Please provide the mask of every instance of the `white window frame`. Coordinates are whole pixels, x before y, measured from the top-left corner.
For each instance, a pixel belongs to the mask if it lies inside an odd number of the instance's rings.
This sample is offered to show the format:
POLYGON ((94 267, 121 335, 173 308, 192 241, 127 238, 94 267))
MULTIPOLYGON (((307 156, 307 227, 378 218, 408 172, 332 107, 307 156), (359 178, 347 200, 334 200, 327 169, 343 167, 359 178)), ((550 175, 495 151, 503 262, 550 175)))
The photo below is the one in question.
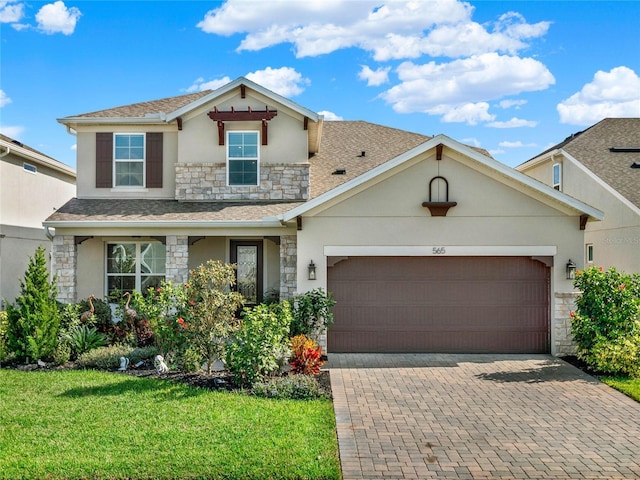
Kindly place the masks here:
POLYGON ((119 241, 111 241, 105 242, 104 267, 105 282, 104 285, 104 292, 105 296, 109 296, 109 277, 130 277, 134 278, 135 285, 134 290, 142 292, 142 277, 146 276, 163 277, 166 281, 166 255, 167 251, 166 246, 160 242, 152 240, 138 240, 124 239, 119 241), (119 244, 126 245, 135 245, 135 272, 131 273, 113 272, 109 272, 109 254, 110 246, 119 244), (164 272, 159 272, 143 273, 141 260, 142 256, 141 247, 144 244, 164 245, 165 249, 165 259, 164 272))
POLYGON ((589 264, 593 264, 594 260, 594 249, 593 244, 585 244, 585 263, 589 264))
POLYGON ((261 142, 260 131, 256 130, 230 130, 226 132, 226 157, 227 179, 227 186, 233 187, 254 186, 258 186, 260 183, 260 152, 261 142), (230 146, 229 137, 232 134, 239 134, 237 133, 244 134, 250 133, 256 135, 257 147, 257 153, 256 157, 248 157, 236 158, 238 157, 231 158, 229 155, 229 150, 230 146), (235 160, 239 161, 246 160, 256 160, 256 184, 230 184, 230 162, 235 160))
POLYGON ((113 134, 113 173, 112 171, 113 179, 113 188, 130 190, 143 189, 146 187, 146 155, 147 151, 146 140, 146 133, 142 132, 117 132, 113 134), (117 141, 117 136, 137 136, 142 136, 143 146, 143 159, 116 159, 117 141), (117 185, 117 163, 132 163, 142 163, 142 185, 117 185))
POLYGON ((562 189, 562 164, 560 163, 554 163, 552 169, 552 184, 554 189, 561 191, 562 189), (557 174, 558 180, 556 183, 556 168, 557 170, 557 174))

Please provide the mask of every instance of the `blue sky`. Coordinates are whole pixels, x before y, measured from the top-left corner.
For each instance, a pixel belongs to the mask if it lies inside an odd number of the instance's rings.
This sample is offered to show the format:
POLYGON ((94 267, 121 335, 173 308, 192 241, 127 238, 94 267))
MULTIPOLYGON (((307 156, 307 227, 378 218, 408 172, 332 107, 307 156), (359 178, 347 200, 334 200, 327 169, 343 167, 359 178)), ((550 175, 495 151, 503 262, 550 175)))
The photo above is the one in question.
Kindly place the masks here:
POLYGON ((457 140, 484 148, 505 164, 514 166, 606 117, 640 117, 640 1, 457 1, 317 0, 137 1, 65 1, 0 0, 0 131, 75 168, 75 139, 55 119, 77 114, 216 87, 243 75, 330 119, 362 120, 430 135, 442 133, 457 140))

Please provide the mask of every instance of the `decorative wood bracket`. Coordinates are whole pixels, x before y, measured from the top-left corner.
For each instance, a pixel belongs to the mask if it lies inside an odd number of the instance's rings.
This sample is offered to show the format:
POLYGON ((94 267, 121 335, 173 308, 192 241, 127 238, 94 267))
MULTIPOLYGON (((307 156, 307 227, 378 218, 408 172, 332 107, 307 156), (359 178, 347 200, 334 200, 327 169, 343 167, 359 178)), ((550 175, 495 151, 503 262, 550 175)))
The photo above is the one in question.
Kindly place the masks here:
POLYGON ((301 231, 302 229, 302 218, 301 216, 297 216, 296 219, 296 226, 298 231, 301 231))
POLYGON ((83 243, 85 241, 89 239, 93 239, 95 237, 91 236, 74 236, 74 243, 75 245, 79 245, 83 243))
POLYGON ((236 111, 232 106, 230 111, 220 111, 214 106, 214 110, 209 112, 208 115, 211 120, 217 122, 219 139, 219 145, 224 145, 224 121, 262 121, 262 145, 268 145, 267 134, 267 122, 277 116, 277 110, 270 110, 267 105, 264 110, 252 110, 250 106, 246 111, 242 110, 236 111))
POLYGON ((582 214, 581 216, 580 214, 580 230, 584 230, 586 229, 586 225, 589 217, 590 216, 586 214, 582 214))
POLYGON ((449 209, 456 206, 458 202, 449 202, 449 187, 448 182, 445 177, 440 176, 436 176, 431 179, 429 186, 429 202, 423 202, 422 206, 429 209, 432 216, 446 216, 449 209), (433 184, 435 180, 443 180, 445 184, 446 188, 446 192, 445 201, 432 201, 432 190, 433 184))

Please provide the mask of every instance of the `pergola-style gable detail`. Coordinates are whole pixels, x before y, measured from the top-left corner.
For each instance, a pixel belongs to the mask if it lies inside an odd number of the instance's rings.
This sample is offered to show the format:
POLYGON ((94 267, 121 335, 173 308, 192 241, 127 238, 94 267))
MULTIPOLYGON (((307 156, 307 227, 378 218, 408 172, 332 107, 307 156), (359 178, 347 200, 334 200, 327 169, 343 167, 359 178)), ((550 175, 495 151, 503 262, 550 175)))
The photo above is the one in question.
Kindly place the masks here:
POLYGON ((221 111, 216 107, 207 114, 212 121, 217 122, 219 140, 219 145, 224 145, 224 121, 262 121, 262 145, 268 145, 268 134, 267 122, 277 116, 277 110, 274 109, 270 110, 267 105, 264 110, 253 110, 249 106, 247 110, 235 110, 233 106, 230 111, 221 111))

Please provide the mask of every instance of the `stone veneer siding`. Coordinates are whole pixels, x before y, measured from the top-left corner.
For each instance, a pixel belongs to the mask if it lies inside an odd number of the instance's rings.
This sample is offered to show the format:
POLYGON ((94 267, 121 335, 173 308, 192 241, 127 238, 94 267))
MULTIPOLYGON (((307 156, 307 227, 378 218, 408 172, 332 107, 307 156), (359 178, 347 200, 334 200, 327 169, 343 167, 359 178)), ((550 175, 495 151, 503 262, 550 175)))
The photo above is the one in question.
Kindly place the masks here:
POLYGON ((571 320, 570 313, 576 310, 576 299, 579 294, 578 292, 564 293, 559 293, 555 292, 554 300, 555 298, 553 325, 552 326, 555 337, 555 356, 574 355, 576 351, 571 332, 571 320))
POLYGON ((77 291, 77 279, 76 275, 77 265, 77 249, 74 236, 64 235, 66 236, 54 236, 53 241, 51 264, 52 272, 57 276, 58 300, 64 303, 74 303, 78 300, 76 299, 77 291))
POLYGON ((307 200, 309 196, 309 163, 289 164, 260 164, 260 181, 258 186, 228 186, 226 164, 199 163, 178 163, 176 167, 176 176, 175 199, 183 201, 252 200, 307 200))
POLYGON ((280 299, 292 299, 297 293, 297 235, 282 235, 280 238, 280 299))
POLYGON ((168 235, 166 238, 166 280, 176 283, 184 283, 187 281, 189 272, 188 265, 188 236, 184 235, 168 235))

